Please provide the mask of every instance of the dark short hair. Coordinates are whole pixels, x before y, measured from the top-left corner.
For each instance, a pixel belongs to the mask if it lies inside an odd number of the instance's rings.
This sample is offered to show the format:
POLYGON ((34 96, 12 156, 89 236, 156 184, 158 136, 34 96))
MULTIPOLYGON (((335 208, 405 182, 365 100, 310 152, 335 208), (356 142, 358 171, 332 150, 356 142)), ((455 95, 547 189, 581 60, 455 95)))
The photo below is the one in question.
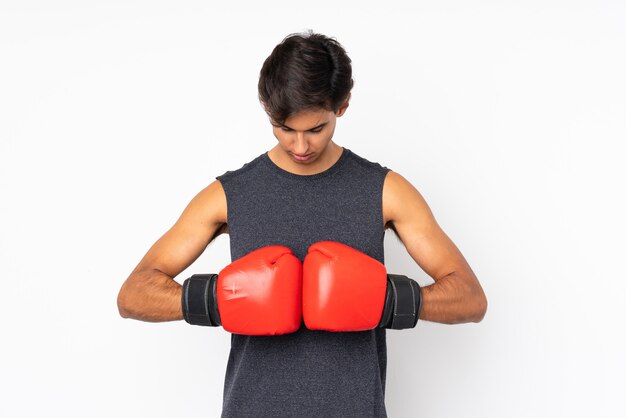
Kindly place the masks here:
POLYGON ((351 60, 342 46, 336 39, 309 30, 302 33, 293 33, 284 38, 273 50, 269 57, 265 60, 261 70, 258 85, 258 97, 265 111, 272 121, 282 125, 287 118, 298 112, 323 109, 336 112, 349 97, 353 86, 351 60))

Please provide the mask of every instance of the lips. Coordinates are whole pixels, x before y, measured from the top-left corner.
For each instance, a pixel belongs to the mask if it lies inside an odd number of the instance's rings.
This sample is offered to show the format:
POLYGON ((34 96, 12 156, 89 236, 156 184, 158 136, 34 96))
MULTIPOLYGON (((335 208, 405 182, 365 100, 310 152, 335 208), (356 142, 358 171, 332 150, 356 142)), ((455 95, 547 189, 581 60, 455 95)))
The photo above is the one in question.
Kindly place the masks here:
POLYGON ((300 155, 296 154, 292 154, 296 160, 297 159, 299 161, 304 161, 308 159, 309 159, 312 154, 313 153, 308 153, 310 154, 300 155))

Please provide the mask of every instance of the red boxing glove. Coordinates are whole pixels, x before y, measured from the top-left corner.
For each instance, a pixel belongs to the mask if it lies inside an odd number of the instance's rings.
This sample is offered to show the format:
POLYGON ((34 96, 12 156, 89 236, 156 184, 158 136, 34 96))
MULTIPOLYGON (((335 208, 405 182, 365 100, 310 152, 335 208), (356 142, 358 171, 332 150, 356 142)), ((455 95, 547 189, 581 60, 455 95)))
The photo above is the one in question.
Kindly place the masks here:
POLYGON ((216 275, 194 275, 184 282, 182 300, 184 318, 189 324, 215 326, 222 325, 225 330, 232 333, 248 335, 278 335, 292 333, 299 329, 302 319, 301 307, 302 301, 302 263, 287 247, 275 245, 260 248, 236 260, 224 268, 216 275))
POLYGON ((358 331, 371 329, 377 327, 380 321, 384 306, 387 282, 386 268, 382 263, 353 248, 338 242, 324 241, 311 245, 304 260, 303 281, 303 314, 305 325, 310 329, 336 331, 358 331))
POLYGON ((378 327, 398 329, 415 327, 421 305, 421 290, 416 282, 404 276, 387 274, 385 266, 377 260, 347 245, 332 241, 321 241, 310 246, 303 267, 303 316, 306 327, 313 330, 324 330, 336 332, 349 331, 363 331, 378 327))

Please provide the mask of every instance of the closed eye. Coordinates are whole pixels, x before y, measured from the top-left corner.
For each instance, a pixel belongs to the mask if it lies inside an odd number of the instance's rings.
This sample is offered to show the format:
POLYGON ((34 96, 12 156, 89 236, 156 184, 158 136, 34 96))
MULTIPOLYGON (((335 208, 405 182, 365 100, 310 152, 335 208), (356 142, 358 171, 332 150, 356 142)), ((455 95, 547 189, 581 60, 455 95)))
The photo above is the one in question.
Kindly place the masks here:
MULTIPOLYGON (((318 133, 322 131, 323 129, 324 128, 319 128, 317 129, 308 131, 314 133, 318 133)), ((283 127, 282 130, 286 132, 290 132, 293 130, 286 128, 283 127)))

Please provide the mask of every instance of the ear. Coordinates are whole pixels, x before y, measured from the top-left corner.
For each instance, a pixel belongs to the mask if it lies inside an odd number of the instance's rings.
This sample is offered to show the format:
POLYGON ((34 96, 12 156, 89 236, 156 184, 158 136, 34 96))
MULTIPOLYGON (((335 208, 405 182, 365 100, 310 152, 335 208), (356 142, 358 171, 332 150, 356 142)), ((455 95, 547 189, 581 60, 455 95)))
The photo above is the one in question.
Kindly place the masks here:
POLYGON ((338 110, 336 114, 337 117, 339 117, 343 115, 348 107, 349 107, 349 102, 351 94, 351 92, 348 97, 338 110))

